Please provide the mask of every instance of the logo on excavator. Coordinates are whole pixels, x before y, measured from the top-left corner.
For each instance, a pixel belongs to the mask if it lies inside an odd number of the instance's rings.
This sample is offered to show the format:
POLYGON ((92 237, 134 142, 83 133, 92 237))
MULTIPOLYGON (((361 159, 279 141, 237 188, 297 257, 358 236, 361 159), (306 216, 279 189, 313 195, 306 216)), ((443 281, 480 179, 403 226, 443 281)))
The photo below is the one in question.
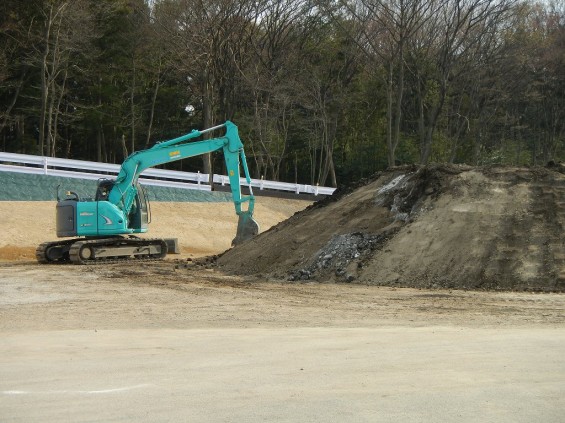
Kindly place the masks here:
POLYGON ((181 153, 179 150, 176 150, 169 153, 169 159, 175 159, 180 157, 181 153))
POLYGON ((113 221, 109 218, 103 215, 100 216, 104 219, 105 223, 105 225, 112 225, 113 223, 113 221))

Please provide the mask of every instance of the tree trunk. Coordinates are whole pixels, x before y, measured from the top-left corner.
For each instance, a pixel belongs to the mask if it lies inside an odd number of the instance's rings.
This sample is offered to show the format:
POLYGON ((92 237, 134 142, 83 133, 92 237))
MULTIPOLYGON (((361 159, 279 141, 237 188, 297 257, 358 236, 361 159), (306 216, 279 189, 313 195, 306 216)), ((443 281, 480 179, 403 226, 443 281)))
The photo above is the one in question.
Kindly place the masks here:
MULTIPOLYGON (((46 30, 44 36, 45 45, 42 57, 40 73, 41 73, 41 92, 40 105, 39 128, 39 140, 38 138, 39 151, 38 151, 41 156, 45 155, 45 130, 47 114, 48 91, 49 91, 47 72, 48 72, 48 58, 50 50, 50 35, 53 16, 53 7, 52 4, 49 10, 49 15, 45 24, 46 26, 46 30)), ((49 152, 49 145, 47 145, 47 152, 49 152)))
POLYGON ((122 135, 121 139, 122 151, 124 160, 129 156, 128 151, 126 143, 125 135, 122 135))
POLYGON ((404 49, 402 39, 399 48, 399 65, 398 79, 396 93, 396 99, 394 118, 393 146, 394 155, 392 166, 396 165, 395 160, 395 152, 400 142, 400 131, 402 116, 402 108, 404 89, 404 49))
POLYGON ((54 116, 51 132, 52 144, 52 152, 51 156, 54 157, 56 156, 56 147, 58 139, 59 131, 59 117, 61 114, 61 106, 62 102, 66 89, 66 83, 68 75, 68 67, 65 67, 63 74, 63 79, 57 99, 57 103, 53 110, 54 116))
MULTIPOLYGON (((15 92, 4 114, 4 117, 0 126, 0 133, 2 133, 4 128, 6 127, 10 119, 10 115, 12 110, 16 103, 19 97, 20 90, 21 90, 26 73, 26 70, 24 69, 21 74, 18 82, 16 88, 15 92)), ((6 143, 5 145, 6 138, 6 134, 4 134, 4 140, 3 151, 6 151, 6 143)))
POLYGON ((149 146, 152 135, 152 131, 156 101, 158 94, 160 86, 161 72, 161 63, 159 63, 159 70, 158 70, 155 84, 155 88, 153 92, 150 110, 150 115, 148 125, 147 135, 145 145, 146 150, 149 146))
POLYGON ((46 155, 54 158, 54 148, 55 150, 54 140, 53 125, 55 110, 55 87, 54 81, 50 81, 50 85, 51 85, 49 90, 50 94, 48 103, 47 116, 45 124, 46 133, 45 135, 47 142, 46 155))
POLYGON ((135 152, 136 125, 135 118, 135 103, 134 105, 135 98, 136 76, 135 60, 133 58, 133 65, 132 63, 133 68, 132 83, 130 94, 130 101, 131 123, 131 149, 132 153, 135 152))
POLYGON ((395 148, 393 144, 392 126, 393 116, 393 106, 392 102, 393 83, 393 67, 392 62, 389 65, 389 73, 387 87, 387 154, 388 166, 391 167, 395 165, 395 148))
MULTIPOLYGON (((203 109, 203 121, 204 129, 206 129, 213 126, 213 121, 212 98, 213 92, 211 84, 208 80, 208 74, 206 71, 206 76, 204 79, 205 88, 204 86, 203 109)), ((209 175, 208 184, 213 188, 213 171, 212 166, 211 153, 207 153, 202 155, 203 165, 203 172, 209 175)), ((209 132, 203 135, 205 139, 210 139, 211 135, 209 132)))
POLYGON ((424 165, 428 164, 431 156, 432 144, 433 140, 433 136, 437 122, 445 101, 447 89, 446 80, 440 88, 439 97, 438 101, 433 108, 429 111, 428 125, 425 138, 424 143, 421 147, 421 152, 420 163, 424 165))
POLYGON ((101 125, 97 125, 96 138, 96 158, 97 162, 101 162, 102 160, 102 142, 101 125))

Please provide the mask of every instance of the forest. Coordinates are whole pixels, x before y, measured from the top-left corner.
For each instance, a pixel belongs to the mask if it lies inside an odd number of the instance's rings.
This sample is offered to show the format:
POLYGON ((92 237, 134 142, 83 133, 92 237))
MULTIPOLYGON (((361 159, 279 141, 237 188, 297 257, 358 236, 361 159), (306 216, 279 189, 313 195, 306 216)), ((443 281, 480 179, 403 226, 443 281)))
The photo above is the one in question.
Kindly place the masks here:
MULTIPOLYGON (((565 1, 495 0, 1 0, 0 5, 0 143, 1 151, 114 163, 121 163, 129 154, 158 142, 231 120, 238 126, 253 177, 334 187, 363 178, 388 167, 407 163, 462 163, 472 165, 497 164, 535 166, 565 160, 565 1)), ((223 173, 222 158, 213 154, 168 165, 170 169, 223 173)))

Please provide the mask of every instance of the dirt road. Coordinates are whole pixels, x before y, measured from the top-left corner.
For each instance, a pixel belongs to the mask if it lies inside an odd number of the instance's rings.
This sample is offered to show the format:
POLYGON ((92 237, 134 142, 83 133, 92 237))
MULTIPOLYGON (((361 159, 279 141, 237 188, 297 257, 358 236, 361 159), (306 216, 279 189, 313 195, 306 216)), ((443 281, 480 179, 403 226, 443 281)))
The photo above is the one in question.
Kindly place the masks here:
POLYGON ((174 262, 120 267, 41 266, 22 262, 0 264, 0 422, 166 422, 170 421, 251 422, 277 421, 290 422, 381 422, 494 421, 500 422, 563 421, 565 384, 565 294, 506 293, 402 289, 343 284, 275 283, 178 268, 174 262))

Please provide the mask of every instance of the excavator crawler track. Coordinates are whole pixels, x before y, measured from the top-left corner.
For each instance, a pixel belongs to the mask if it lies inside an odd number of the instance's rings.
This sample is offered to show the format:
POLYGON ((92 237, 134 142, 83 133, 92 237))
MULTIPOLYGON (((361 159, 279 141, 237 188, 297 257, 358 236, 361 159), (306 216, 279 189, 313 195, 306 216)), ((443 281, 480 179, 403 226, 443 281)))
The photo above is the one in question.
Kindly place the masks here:
POLYGON ((164 259, 168 250, 166 241, 162 239, 148 239, 133 237, 111 237, 99 239, 88 239, 82 238, 62 241, 47 242, 40 245, 36 251, 36 256, 39 263, 57 264, 66 263, 95 265, 131 261, 152 261, 164 259))
POLYGON ((44 264, 56 264, 65 263, 69 262, 69 256, 68 252, 72 244, 79 239, 71 239, 73 240, 57 241, 45 242, 39 245, 36 249, 36 258, 39 263, 44 264))

